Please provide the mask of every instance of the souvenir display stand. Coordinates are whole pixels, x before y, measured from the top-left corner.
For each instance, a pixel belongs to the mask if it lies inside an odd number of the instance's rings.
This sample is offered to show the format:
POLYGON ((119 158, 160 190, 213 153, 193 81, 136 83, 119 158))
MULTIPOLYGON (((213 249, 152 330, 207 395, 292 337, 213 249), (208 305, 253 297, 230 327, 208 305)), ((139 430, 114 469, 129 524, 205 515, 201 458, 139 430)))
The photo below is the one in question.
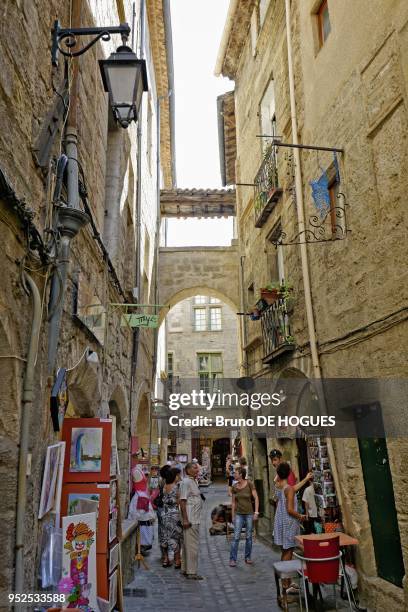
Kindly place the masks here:
POLYGON ((62 516, 78 514, 85 512, 95 512, 97 517, 96 522, 96 564, 97 592, 100 608, 109 612, 115 609, 121 612, 123 608, 120 546, 121 532, 121 521, 119 487, 117 468, 117 454, 114 424, 111 419, 89 418, 65 418, 62 430, 62 439, 66 442, 66 446, 61 504, 62 516))
POLYGON ((316 504, 318 508, 319 514, 323 521, 326 532, 334 530, 337 521, 338 526, 341 519, 341 514, 337 499, 333 477, 328 454, 326 439, 322 437, 318 437, 313 439, 308 439, 308 451, 310 464, 312 469, 316 504))

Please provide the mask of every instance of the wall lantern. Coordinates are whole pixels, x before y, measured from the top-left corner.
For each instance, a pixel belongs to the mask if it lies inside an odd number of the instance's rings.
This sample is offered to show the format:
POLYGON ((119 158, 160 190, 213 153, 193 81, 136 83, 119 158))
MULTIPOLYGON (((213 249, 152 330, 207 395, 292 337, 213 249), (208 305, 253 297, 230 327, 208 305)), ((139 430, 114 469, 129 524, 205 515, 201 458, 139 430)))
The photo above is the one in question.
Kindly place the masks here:
POLYGON ((141 105, 143 92, 148 90, 146 66, 145 60, 138 59, 136 55, 129 47, 122 45, 105 60, 99 60, 102 79, 105 89, 109 94, 109 99, 114 118, 123 128, 127 128, 131 121, 137 121, 141 105))
MULTIPOLYGON (((143 92, 148 90, 146 66, 145 60, 139 59, 129 46, 123 44, 105 60, 99 61, 102 78, 105 90, 109 93, 109 100, 115 120, 124 128, 128 127, 131 121, 137 121, 141 104, 143 92)), ((111 27, 69 28, 61 28, 59 22, 55 20, 52 32, 52 41, 51 54, 53 66, 58 66, 58 54, 73 58, 83 54, 95 44, 98 40, 109 41, 112 34, 121 34, 124 43, 130 34, 130 27, 126 23, 111 27), (82 36, 94 36, 91 41, 80 49, 76 48, 77 38, 82 36), (64 42, 66 50, 60 45, 64 42)))

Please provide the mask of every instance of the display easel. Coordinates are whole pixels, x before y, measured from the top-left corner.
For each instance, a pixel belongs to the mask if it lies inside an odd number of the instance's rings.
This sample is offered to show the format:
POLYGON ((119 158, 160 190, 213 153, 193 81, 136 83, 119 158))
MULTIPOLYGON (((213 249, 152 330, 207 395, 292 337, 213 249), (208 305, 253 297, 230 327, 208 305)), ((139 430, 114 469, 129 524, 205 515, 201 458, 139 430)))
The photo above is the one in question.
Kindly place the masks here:
POLYGON ((149 568, 142 553, 141 552, 140 529, 139 525, 137 526, 136 535, 136 549, 135 560, 138 564, 138 568, 140 568, 140 564, 142 564, 145 569, 149 571, 149 568))

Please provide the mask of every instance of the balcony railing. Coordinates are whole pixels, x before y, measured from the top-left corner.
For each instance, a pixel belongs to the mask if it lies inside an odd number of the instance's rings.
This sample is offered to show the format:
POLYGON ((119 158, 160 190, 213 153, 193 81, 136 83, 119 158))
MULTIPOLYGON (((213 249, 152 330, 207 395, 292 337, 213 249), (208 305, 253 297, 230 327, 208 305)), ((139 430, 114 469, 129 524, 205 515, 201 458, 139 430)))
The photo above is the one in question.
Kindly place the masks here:
POLYGON ((263 363, 271 363, 276 357, 285 352, 294 350, 296 345, 290 329, 290 319, 288 311, 288 302, 286 298, 279 298, 273 304, 269 305, 262 314, 261 319, 262 332, 264 348, 264 352, 263 363))
POLYGON ((262 227, 276 204, 282 193, 282 189, 279 185, 277 166, 276 147, 270 146, 265 152, 263 161, 259 170, 254 180, 255 190, 255 227, 262 227))

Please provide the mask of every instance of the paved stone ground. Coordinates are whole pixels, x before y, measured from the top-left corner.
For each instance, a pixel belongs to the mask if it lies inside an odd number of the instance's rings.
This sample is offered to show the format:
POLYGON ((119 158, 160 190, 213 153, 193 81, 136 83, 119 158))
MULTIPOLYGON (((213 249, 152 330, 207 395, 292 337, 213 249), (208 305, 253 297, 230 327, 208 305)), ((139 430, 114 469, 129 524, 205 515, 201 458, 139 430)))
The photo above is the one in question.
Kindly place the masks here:
MULTIPOLYGON (((156 536, 153 549, 144 555, 150 570, 146 570, 142 567, 135 569, 134 579, 125 589, 125 612, 159 612, 179 612, 183 610, 208 610, 212 612, 233 612, 255 609, 259 612, 272 612, 280 610, 276 598, 276 589, 273 574, 273 563, 279 559, 279 554, 258 540, 254 542, 252 557, 254 562, 254 566, 249 566, 244 563, 244 541, 240 542, 237 568, 229 568, 229 546, 224 535, 211 536, 208 530, 211 524, 210 511, 219 503, 227 500, 226 486, 215 484, 203 491, 206 495, 200 537, 201 550, 199 564, 199 573, 206 578, 202 581, 194 581, 188 580, 172 567, 162 568, 160 561, 160 552, 156 536)), ((338 610, 348 609, 338 596, 338 610)), ((292 604, 289 610, 295 612, 300 609, 297 604, 292 604)), ((330 605, 325 609, 332 609, 330 605)))

